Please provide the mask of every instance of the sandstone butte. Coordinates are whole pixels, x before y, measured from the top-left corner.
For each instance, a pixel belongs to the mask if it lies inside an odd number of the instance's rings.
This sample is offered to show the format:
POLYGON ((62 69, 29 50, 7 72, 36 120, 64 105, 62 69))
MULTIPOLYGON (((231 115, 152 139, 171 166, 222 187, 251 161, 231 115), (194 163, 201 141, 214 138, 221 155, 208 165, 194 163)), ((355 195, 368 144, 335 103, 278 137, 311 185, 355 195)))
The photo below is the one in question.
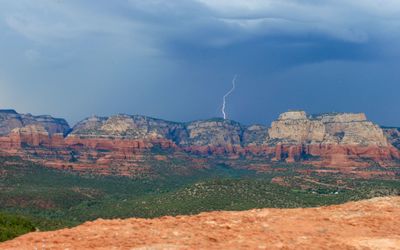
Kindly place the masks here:
POLYGON ((0 244, 0 249, 16 249, 20 250, 31 249, 117 249, 350 249, 383 249, 400 249, 400 228, 397 224, 400 220, 400 197, 385 197, 333 206, 314 208, 286 209, 262 209, 238 212, 229 212, 219 211, 190 216, 164 217, 152 219, 98 220, 86 223, 71 229, 66 229, 50 232, 36 232, 27 234, 13 240, 0 244))
POLYGON ((111 164, 118 169, 130 169, 134 172, 137 166, 143 166, 142 155, 148 153, 152 154, 153 150, 183 153, 188 155, 213 156, 221 156, 232 159, 240 157, 255 158, 271 162, 302 162, 316 166, 345 168, 358 167, 368 167, 372 161, 382 167, 399 165, 400 159, 399 143, 400 132, 398 128, 383 128, 368 120, 365 114, 341 113, 333 113, 314 115, 309 115, 302 111, 291 111, 283 113, 269 127, 261 125, 246 126, 231 120, 224 120, 219 118, 182 123, 173 122, 137 115, 117 115, 109 117, 91 117, 83 120, 71 128, 65 120, 50 117, 19 114, 13 110, 0 110, 0 155, 18 156, 50 167, 71 169, 79 171, 92 170, 106 174, 111 164))

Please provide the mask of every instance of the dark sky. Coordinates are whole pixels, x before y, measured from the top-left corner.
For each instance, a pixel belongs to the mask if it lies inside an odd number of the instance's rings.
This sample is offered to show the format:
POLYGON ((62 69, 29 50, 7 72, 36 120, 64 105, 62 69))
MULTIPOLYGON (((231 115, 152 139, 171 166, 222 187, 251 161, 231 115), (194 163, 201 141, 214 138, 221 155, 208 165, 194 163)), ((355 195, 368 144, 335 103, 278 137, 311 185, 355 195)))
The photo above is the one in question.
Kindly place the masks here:
POLYGON ((370 119, 383 125, 400 127, 400 0, 145 0, 0 0, 0 108, 13 108, 22 113, 47 114, 66 118, 72 124, 90 115, 109 115, 119 113, 140 114, 178 121, 184 121, 221 116, 222 96, 230 89, 233 76, 239 74, 236 91, 228 98, 227 109, 228 117, 246 124, 255 123, 268 124, 282 112, 292 109, 305 109, 308 113, 331 112, 365 112, 370 119))

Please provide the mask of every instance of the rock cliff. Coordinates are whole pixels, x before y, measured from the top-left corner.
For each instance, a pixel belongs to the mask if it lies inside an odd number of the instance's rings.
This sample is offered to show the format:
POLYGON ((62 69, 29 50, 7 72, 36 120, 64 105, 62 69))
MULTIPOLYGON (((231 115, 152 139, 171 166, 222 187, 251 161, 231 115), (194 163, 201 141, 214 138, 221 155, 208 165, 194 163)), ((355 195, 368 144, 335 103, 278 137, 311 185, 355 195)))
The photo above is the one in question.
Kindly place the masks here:
POLYGON ((70 136, 77 136, 83 138, 96 138, 100 137, 111 138, 140 139, 152 139, 156 138, 173 139, 176 133, 179 133, 183 128, 183 124, 171 122, 138 115, 133 116, 121 114, 119 115, 108 117, 96 117, 96 116, 85 119, 74 126, 70 136))
POLYGON ((241 138, 243 131, 243 126, 236 122, 228 120, 220 119, 215 119, 207 120, 191 122, 186 125, 185 128, 187 136, 182 137, 178 139, 177 144, 184 146, 215 146, 238 145, 242 144, 241 138))
POLYGON ((70 129, 66 121, 48 116, 36 116, 19 114, 12 110, 2 110, 0 114, 0 153, 20 156, 39 161, 47 165, 58 167, 108 169, 112 164, 114 169, 123 166, 133 168, 140 165, 144 154, 170 153, 168 154, 183 153, 189 157, 198 156, 236 158, 240 157, 255 158, 265 161, 280 161, 293 162, 300 161, 320 166, 332 166, 357 167, 372 164, 389 165, 400 160, 399 145, 399 129, 383 129, 368 120, 364 114, 336 113, 308 115, 303 111, 291 111, 281 114, 277 120, 273 122, 270 128, 260 125, 245 126, 237 122, 218 118, 184 123, 171 122, 139 115, 117 115, 109 117, 90 117, 80 122, 70 129))
POLYGON ((45 115, 41 116, 34 116, 30 114, 19 114, 14 110, 0 110, 0 136, 7 135, 11 133, 13 129, 18 128, 22 128, 26 126, 32 125, 36 125, 41 126, 51 135, 59 133, 65 135, 70 132, 70 128, 68 124, 64 119, 54 118, 50 116, 45 115))
POLYGON ((383 128, 384 132, 386 136, 389 140, 392 145, 399 149, 400 149, 400 128, 383 128))
POLYGON ((365 114, 349 114, 345 113, 335 114, 326 114, 309 116, 303 111, 293 111, 281 114, 278 120, 273 122, 269 131, 270 143, 295 144, 320 144, 343 145, 373 146, 386 147, 390 144, 384 134, 383 130, 378 126, 367 120, 365 114))

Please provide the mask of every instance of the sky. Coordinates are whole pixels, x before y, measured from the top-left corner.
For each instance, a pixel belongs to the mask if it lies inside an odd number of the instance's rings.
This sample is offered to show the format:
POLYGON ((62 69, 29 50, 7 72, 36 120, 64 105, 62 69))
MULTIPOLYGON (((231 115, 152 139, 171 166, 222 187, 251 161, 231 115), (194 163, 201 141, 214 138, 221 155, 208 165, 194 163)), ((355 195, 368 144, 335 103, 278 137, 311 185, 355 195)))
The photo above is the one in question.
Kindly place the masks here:
POLYGON ((234 75, 238 75, 236 90, 227 99, 227 118, 247 124, 259 123, 267 125, 281 113, 290 110, 304 110, 309 113, 334 112, 365 112, 371 120, 385 126, 400 126, 400 0, 138 0, 0 0, 0 108, 12 108, 22 113, 45 114, 66 118, 71 125, 84 118, 95 114, 105 116, 121 113, 146 115, 176 121, 187 121, 221 116, 222 98, 230 89, 234 75))

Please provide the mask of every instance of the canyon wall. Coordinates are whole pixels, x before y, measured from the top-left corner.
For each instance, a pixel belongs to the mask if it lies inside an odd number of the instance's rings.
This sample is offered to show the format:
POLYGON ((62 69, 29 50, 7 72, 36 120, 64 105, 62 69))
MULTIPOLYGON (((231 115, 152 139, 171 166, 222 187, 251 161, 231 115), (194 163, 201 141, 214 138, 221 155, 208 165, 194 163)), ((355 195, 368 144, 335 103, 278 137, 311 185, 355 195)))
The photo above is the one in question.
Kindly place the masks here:
POLYGON ((273 122, 269 132, 270 139, 275 143, 292 144, 320 144, 343 145, 371 146, 388 147, 389 143, 382 129, 378 126, 367 120, 365 114, 351 114, 345 113, 316 115, 308 117, 304 111, 293 111, 284 113, 280 116, 278 120, 273 122))
POLYGON ((57 133, 65 135, 70 132, 70 128, 68 124, 64 119, 54 118, 50 116, 45 115, 41 116, 34 116, 30 114, 19 114, 14 110, 0 110, 0 136, 8 135, 16 128, 21 128, 30 125, 39 125, 43 127, 50 135, 57 134, 57 133))
POLYGON ((11 110, 2 110, 0 114, 0 153, 7 155, 16 155, 56 167, 107 169, 111 166, 115 168, 123 166, 131 168, 139 167, 143 159, 143 155, 176 154, 178 153, 203 157, 224 157, 231 158, 244 157, 261 159, 267 161, 303 162, 321 166, 334 166, 351 167, 371 165, 371 163, 383 165, 397 164, 400 158, 399 147, 400 133, 398 129, 383 129, 368 120, 364 114, 336 113, 308 115, 303 111, 291 111, 281 114, 277 120, 273 122, 270 128, 260 125, 246 126, 236 122, 219 118, 183 123, 171 122, 138 115, 117 115, 109 117, 90 117, 78 123, 71 129, 65 120, 44 116, 23 115, 11 110))
POLYGON ((390 143, 391 144, 396 147, 396 148, 400 150, 400 128, 383 128, 384 132, 390 143))

